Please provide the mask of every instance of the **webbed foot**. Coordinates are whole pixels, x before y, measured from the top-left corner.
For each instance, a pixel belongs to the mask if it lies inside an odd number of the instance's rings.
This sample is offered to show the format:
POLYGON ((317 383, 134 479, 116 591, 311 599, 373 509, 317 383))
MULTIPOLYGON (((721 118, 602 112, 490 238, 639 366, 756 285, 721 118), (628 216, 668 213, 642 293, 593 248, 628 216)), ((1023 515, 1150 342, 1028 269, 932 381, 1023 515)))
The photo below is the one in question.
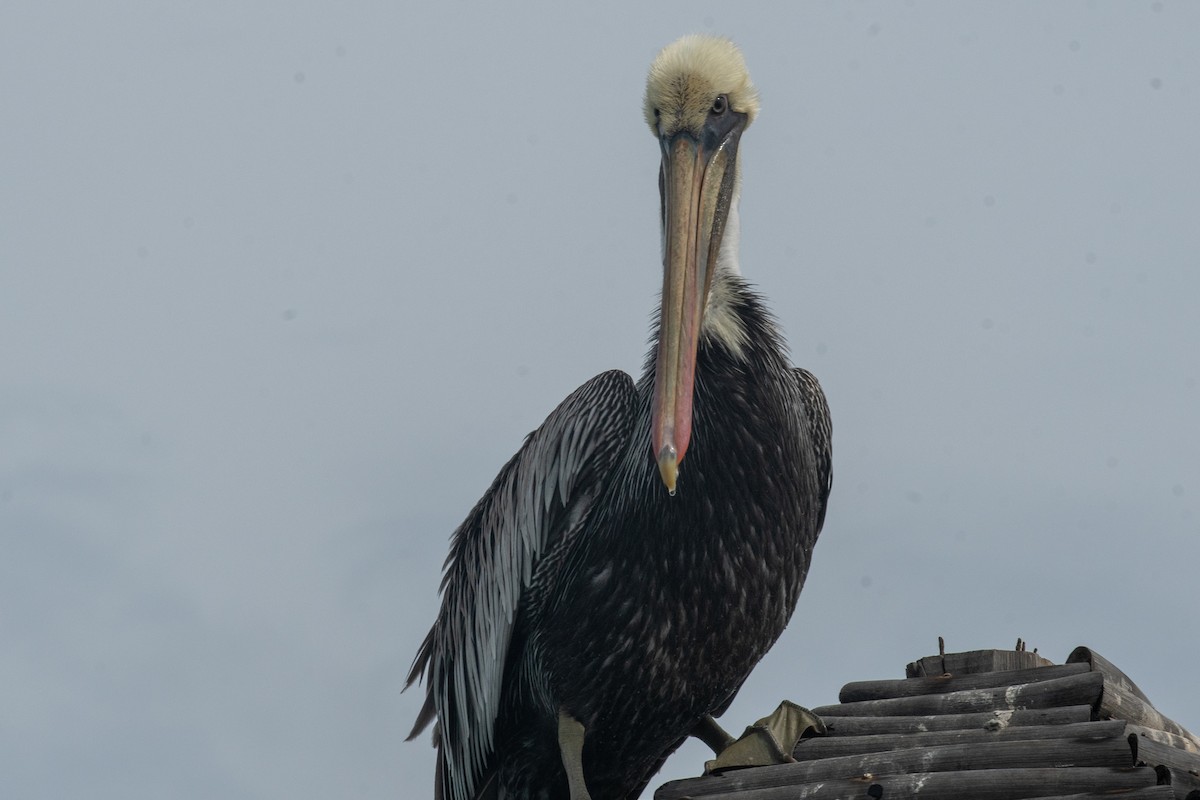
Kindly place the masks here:
POLYGON ((807 709, 785 700, 772 714, 757 721, 747 728, 741 737, 734 741, 709 715, 700 721, 693 734, 711 746, 717 754, 716 758, 705 763, 705 775, 725 770, 794 762, 792 752, 801 739, 825 733, 826 729, 821 719, 807 709))

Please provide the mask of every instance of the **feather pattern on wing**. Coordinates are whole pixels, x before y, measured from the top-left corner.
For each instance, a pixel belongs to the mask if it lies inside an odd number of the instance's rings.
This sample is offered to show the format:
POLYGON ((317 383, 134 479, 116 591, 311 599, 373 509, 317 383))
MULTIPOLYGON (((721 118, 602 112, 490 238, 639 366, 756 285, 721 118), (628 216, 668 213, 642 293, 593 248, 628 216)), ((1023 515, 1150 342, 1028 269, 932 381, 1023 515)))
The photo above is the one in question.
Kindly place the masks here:
POLYGON ((416 736, 437 715, 435 738, 443 777, 439 790, 450 789, 450 800, 470 800, 484 784, 495 747, 494 728, 501 704, 504 677, 511 655, 509 646, 518 612, 543 555, 557 542, 577 530, 590 515, 597 487, 613 473, 611 467, 628 441, 635 414, 635 389, 632 379, 621 371, 610 371, 593 378, 565 399, 527 439, 454 534, 441 586, 442 602, 439 616, 417 655, 405 685, 423 677, 427 687, 427 700, 409 738, 416 736))
POLYGON ((832 431, 830 410, 824 393, 816 377, 810 372, 802 368, 794 367, 792 373, 798 386, 806 411, 808 437, 813 449, 817 471, 818 485, 821 493, 817 529, 823 527, 829 495, 832 487, 832 431))

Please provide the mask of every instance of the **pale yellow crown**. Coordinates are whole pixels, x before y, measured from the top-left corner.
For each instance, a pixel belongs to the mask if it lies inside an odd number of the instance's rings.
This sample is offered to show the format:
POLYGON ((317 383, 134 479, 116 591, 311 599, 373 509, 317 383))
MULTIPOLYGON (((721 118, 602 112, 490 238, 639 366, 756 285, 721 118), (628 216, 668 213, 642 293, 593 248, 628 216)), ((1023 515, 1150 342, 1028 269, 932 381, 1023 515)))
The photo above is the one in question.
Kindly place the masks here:
POLYGON ((685 36, 664 48, 655 59, 649 71, 645 99, 645 114, 647 122, 656 136, 665 133, 669 135, 685 129, 696 133, 700 131, 716 98, 725 94, 731 110, 748 115, 747 124, 752 123, 759 109, 758 93, 751 82, 741 51, 729 39, 699 34, 685 36))

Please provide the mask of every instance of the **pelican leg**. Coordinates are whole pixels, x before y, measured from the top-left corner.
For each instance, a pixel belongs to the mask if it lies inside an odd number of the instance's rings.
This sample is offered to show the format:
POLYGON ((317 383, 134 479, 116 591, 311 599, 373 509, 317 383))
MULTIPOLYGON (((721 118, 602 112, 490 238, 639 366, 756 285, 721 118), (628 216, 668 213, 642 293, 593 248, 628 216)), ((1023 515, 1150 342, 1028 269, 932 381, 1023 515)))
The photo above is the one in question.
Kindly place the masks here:
MULTIPOLYGON (((794 762, 793 751, 800 741, 811 736, 824 734, 826 730, 824 723, 809 710, 785 700, 772 714, 747 727, 743 735, 723 748, 714 759, 706 762, 706 774, 743 767, 772 765, 794 762)), ((697 726, 697 731, 704 723, 703 718, 697 726)), ((719 731, 719 726, 712 720, 712 725, 719 731)))
POLYGON ((689 734, 699 739, 707 745, 718 755, 735 742, 735 738, 722 728, 710 714, 704 714, 689 734))
POLYGON ((570 794, 570 800, 591 800, 584 778, 582 762, 582 757, 585 735, 585 728, 581 723, 565 711, 560 709, 558 720, 558 736, 561 758, 567 775, 570 794))

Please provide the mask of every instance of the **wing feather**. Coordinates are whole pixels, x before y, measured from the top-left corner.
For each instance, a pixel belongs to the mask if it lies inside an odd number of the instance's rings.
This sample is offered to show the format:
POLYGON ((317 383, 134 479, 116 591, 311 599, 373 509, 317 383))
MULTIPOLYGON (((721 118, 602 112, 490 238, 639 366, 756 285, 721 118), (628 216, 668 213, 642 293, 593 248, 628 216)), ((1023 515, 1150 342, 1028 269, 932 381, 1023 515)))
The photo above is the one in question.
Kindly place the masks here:
POLYGON ((428 697, 409 738, 415 737, 436 715, 435 743, 439 748, 441 792, 448 800, 469 800, 484 789, 494 746, 494 727, 499 712, 514 623, 540 560, 568 528, 586 518, 598 484, 608 480, 633 426, 636 390, 630 376, 613 370, 597 376, 570 395, 522 445, 453 536, 441 586, 442 602, 438 619, 419 650, 405 687, 424 677, 428 697))
POLYGON ((802 368, 793 368, 792 373, 796 380, 805 407, 807 428, 818 472, 818 486, 820 493, 820 504, 817 529, 822 528, 832 484, 832 466, 831 417, 827 401, 819 382, 813 374, 802 368))

